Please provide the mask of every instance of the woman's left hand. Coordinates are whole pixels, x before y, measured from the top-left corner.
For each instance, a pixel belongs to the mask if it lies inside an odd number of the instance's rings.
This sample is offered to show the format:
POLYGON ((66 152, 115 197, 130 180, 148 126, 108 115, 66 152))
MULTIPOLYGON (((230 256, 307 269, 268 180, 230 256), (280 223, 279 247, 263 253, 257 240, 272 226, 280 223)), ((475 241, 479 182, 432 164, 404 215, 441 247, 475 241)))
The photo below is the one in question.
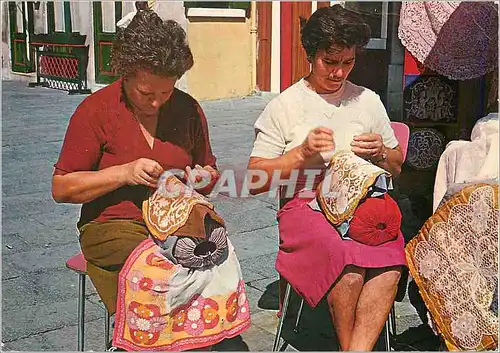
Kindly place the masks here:
POLYGON ((351 149, 353 153, 364 159, 368 160, 377 159, 381 157, 385 150, 385 147, 381 135, 376 133, 365 133, 354 137, 351 143, 351 149))
POLYGON ((192 187, 197 190, 203 189, 210 185, 214 185, 218 178, 219 174, 212 166, 208 165, 202 167, 199 165, 195 165, 194 169, 189 166, 185 167, 185 181, 192 187))

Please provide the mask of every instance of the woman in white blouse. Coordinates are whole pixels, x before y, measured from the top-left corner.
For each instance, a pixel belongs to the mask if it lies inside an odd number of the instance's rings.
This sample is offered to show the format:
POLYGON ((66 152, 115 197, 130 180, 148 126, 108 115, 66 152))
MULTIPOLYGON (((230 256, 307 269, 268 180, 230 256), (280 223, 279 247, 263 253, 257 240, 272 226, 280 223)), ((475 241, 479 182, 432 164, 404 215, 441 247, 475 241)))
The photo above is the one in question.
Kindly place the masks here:
MULTIPOLYGON (((338 5, 317 10, 303 26, 301 37, 302 43, 312 67, 309 75, 293 85, 271 101, 255 123, 256 137, 248 166, 249 170, 265 172, 268 177, 264 185, 250 189, 253 194, 269 191, 272 184, 271 177, 279 169, 281 179, 288 179, 299 170, 298 185, 278 214, 280 237, 280 246, 276 263, 277 270, 307 302, 313 308, 326 296, 342 350, 368 351, 372 349, 390 312, 396 293, 402 267, 406 265, 402 234, 396 240, 377 246, 369 246, 350 240, 343 240, 321 212, 315 211, 307 205, 313 195, 305 177, 314 169, 324 170, 326 161, 333 150, 348 149, 395 175, 399 175, 403 158, 385 109, 378 95, 370 90, 346 81, 354 65, 357 50, 366 45, 370 36, 370 28, 359 15, 338 5)), ((321 173, 316 179, 312 190, 321 178, 321 173)))

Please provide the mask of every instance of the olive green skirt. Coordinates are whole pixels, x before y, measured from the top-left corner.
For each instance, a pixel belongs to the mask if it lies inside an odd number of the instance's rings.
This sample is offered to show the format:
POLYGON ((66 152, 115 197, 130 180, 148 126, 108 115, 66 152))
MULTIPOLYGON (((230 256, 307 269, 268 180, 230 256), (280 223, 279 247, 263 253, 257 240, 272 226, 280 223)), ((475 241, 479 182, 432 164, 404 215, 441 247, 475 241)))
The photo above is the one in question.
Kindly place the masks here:
POLYGON ((148 237, 148 230, 145 223, 131 220, 111 220, 104 222, 91 222, 83 226, 79 229, 80 233, 80 243, 83 254, 87 262, 87 274, 91 279, 98 293, 110 314, 115 312, 117 296, 118 275, 123 265, 128 257, 137 246, 148 237))

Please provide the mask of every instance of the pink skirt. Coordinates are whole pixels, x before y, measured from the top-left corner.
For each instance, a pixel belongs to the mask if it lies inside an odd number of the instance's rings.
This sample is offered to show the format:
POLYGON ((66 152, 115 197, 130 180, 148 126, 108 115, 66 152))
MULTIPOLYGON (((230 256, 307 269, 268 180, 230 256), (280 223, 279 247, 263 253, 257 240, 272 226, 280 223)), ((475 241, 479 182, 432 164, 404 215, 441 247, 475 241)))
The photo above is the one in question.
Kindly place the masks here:
POLYGON ((343 240, 335 229, 328 221, 322 212, 311 209, 307 204, 311 200, 297 197, 287 203, 278 213, 280 244, 276 262, 276 269, 291 285, 294 289, 313 309, 329 291, 346 265, 353 265, 364 268, 381 268, 406 264, 404 248, 404 239, 401 232, 396 240, 377 246, 364 245, 353 240, 343 240))

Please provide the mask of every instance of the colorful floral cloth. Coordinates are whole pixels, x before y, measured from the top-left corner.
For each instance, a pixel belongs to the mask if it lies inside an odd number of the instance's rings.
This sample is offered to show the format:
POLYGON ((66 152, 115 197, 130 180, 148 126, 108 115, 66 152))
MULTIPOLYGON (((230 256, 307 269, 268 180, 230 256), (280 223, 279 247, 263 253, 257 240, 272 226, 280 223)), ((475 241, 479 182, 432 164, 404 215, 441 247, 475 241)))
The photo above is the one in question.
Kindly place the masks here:
POLYGON ((169 308, 167 296, 169 292, 172 279, 186 273, 185 268, 174 264, 161 254, 161 248, 151 239, 147 239, 138 246, 128 258, 119 276, 118 295, 113 345, 120 348, 133 351, 181 351, 210 346, 228 338, 236 336, 248 328, 250 324, 249 304, 246 295, 240 267, 233 248, 229 243, 229 257, 224 263, 211 270, 215 272, 208 285, 199 293, 193 295, 175 308, 169 308))
POLYGON ((170 172, 165 172, 160 178, 157 189, 143 204, 144 218, 152 236, 144 241, 131 253, 119 274, 115 329, 113 337, 113 345, 127 350, 140 351, 181 351, 210 346, 228 338, 238 335, 250 326, 250 313, 240 266, 233 247, 228 239, 223 219, 215 213, 213 205, 202 195, 185 185, 170 172))

